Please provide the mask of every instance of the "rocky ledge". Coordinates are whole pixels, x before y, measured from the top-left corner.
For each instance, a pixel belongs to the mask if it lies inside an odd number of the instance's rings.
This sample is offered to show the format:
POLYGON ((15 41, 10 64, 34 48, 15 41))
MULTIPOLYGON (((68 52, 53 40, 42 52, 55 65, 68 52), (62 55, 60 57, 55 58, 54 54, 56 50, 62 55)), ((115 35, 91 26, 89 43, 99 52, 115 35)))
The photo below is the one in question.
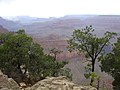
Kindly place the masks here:
POLYGON ((36 84, 31 87, 25 88, 24 89, 20 88, 18 84, 11 78, 9 78, 0 71, 0 90, 98 90, 93 87, 89 86, 81 86, 73 83, 65 77, 64 76, 56 77, 49 77, 36 83, 36 84))
POLYGON ((0 90, 20 90, 19 86, 12 78, 8 78, 6 74, 5 76, 0 70, 0 90))
POLYGON ((40 81, 31 87, 30 87, 24 90, 98 90, 96 88, 89 86, 81 86, 73 83, 69 81, 66 77, 62 76, 60 77, 50 77, 40 81))

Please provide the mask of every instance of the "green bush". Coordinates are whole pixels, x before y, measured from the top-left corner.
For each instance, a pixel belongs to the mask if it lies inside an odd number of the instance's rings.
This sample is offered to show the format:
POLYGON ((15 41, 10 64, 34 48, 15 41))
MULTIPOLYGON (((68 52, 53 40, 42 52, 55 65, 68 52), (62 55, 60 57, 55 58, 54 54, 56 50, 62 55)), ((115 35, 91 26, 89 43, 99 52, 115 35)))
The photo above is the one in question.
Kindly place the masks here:
POLYGON ((45 77, 50 76, 58 76, 59 71, 63 68, 66 63, 64 61, 58 62, 54 59, 54 57, 44 54, 43 49, 40 45, 33 42, 32 38, 26 35, 24 30, 19 30, 19 31, 12 33, 8 33, 0 35, 0 68, 4 74, 8 75, 8 77, 13 78, 16 82, 20 83, 21 82, 25 82, 27 84, 33 84, 38 81, 45 78, 45 77))

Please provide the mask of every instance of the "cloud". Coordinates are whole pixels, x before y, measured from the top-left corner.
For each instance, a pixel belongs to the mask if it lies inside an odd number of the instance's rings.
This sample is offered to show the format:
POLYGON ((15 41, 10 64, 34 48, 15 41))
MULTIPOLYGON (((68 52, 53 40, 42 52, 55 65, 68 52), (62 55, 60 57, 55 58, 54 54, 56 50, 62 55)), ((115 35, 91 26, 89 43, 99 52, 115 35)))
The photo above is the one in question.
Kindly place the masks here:
POLYGON ((120 1, 118 0, 0 0, 0 12, 1 10, 0 16, 13 16, 26 15, 30 16, 45 17, 51 17, 53 16, 58 17, 66 15, 75 14, 119 14, 120 16, 120 4, 119 6, 120 1))
POLYGON ((0 0, 0 3, 10 3, 16 0, 0 0))

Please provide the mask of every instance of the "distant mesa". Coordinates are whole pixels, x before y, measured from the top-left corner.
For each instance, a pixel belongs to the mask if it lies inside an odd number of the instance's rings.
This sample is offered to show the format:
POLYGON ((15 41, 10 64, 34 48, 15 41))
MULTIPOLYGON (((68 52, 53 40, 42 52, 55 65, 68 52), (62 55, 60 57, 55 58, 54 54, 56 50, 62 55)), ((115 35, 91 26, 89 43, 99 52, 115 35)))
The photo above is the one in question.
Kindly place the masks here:
POLYGON ((0 26, 0 34, 3 33, 5 33, 9 31, 1 25, 0 26))
POLYGON ((0 17, 0 25, 2 25, 2 26, 10 31, 14 31, 19 29, 20 28, 25 29, 26 33, 32 36, 37 37, 46 37, 50 35, 58 35, 64 38, 66 38, 70 37, 74 29, 79 29, 83 28, 87 25, 93 25, 94 30, 95 28, 95 33, 99 35, 100 37, 104 32, 108 31, 112 31, 115 32, 120 33, 120 15, 68 15, 58 18, 51 17, 49 18, 40 18, 36 17, 22 16, 11 17, 9 20, 3 19, 4 18, 0 17))
POLYGON ((20 23, 23 25, 29 25, 33 23, 42 22, 51 21, 49 20, 57 19, 53 17, 47 18, 40 18, 36 17, 24 16, 16 16, 14 17, 8 17, 9 20, 20 23))
POLYGON ((107 31, 115 32, 120 33, 120 16, 118 15, 89 15, 91 16, 87 15, 86 16, 82 15, 84 16, 80 15, 82 16, 76 15, 78 16, 74 15, 67 15, 69 16, 60 17, 62 18, 50 19, 49 17, 50 21, 43 22, 39 22, 33 23, 29 25, 24 25, 23 27, 26 31, 26 33, 35 37, 44 37, 54 34, 54 35, 58 35, 64 38, 66 38, 70 37, 74 29, 80 29, 86 27, 86 25, 92 25, 95 30, 95 33, 100 36, 107 31))
POLYGON ((10 31, 14 31, 18 29, 18 28, 22 26, 20 23, 9 20, 3 19, 5 18, 0 17, 0 25, 1 25, 5 28, 10 31))

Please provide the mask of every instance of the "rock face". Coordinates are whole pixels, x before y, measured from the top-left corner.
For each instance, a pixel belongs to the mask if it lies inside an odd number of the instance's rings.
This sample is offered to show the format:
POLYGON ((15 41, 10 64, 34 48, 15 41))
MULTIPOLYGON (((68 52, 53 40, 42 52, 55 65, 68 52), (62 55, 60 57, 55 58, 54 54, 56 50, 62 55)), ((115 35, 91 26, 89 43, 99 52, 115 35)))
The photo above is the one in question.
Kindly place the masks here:
POLYGON ((19 85, 11 78, 9 78, 0 71, 0 90, 20 90, 19 85))
MULTIPOLYGON (((81 86, 73 83, 69 81, 66 77, 62 76, 59 77, 50 77, 45 79, 38 82, 34 85, 31 87, 29 87, 25 89, 26 88, 22 89, 23 90, 98 90, 93 87, 89 86, 81 86)), ((19 85, 11 78, 9 78, 0 71, 0 90, 21 90, 19 87, 19 85)))
POLYGON ((1 25, 0 26, 0 34, 3 33, 5 33, 9 31, 6 29, 1 25))
POLYGON ((28 90, 98 90, 94 88, 95 87, 87 86, 80 86, 69 81, 69 79, 68 81, 66 77, 62 76, 60 77, 53 77, 45 79, 41 81, 40 81, 34 85, 30 88, 25 89, 28 90))

